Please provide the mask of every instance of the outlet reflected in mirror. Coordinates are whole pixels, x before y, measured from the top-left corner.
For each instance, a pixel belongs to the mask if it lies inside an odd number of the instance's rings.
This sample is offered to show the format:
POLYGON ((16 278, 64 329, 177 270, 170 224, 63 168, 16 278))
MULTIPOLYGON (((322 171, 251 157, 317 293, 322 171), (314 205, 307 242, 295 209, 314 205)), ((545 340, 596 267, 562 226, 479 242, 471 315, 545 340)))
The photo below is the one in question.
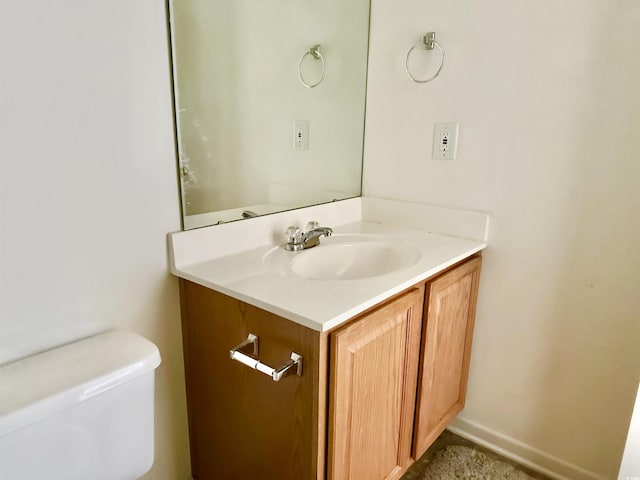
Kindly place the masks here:
POLYGON ((170 0, 172 52, 183 223, 185 229, 243 219, 246 211, 260 215, 359 196, 361 192, 361 183, 370 4, 368 0, 330 0, 323 2, 268 0, 170 0))

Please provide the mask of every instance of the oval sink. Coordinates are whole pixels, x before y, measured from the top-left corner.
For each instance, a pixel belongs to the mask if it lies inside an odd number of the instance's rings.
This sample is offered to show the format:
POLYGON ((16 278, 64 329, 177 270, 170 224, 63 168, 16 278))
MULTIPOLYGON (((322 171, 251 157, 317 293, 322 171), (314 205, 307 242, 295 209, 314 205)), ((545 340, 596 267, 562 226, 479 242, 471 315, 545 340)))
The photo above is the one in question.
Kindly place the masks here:
POLYGON ((398 248, 390 244, 369 242, 349 242, 326 245, 321 245, 307 251, 300 252, 291 263, 291 271, 301 277, 318 280, 342 280, 366 278, 385 274, 403 268, 407 268, 417 262, 418 258, 417 252, 410 248, 398 248))

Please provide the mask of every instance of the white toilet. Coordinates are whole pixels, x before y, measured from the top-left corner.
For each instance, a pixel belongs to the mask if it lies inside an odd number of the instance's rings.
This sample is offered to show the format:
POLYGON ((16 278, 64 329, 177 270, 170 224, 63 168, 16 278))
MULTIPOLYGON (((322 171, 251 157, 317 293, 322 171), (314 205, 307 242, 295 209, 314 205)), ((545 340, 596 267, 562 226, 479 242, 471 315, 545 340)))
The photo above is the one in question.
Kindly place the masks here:
POLYGON ((0 480, 135 480, 149 470, 153 462, 154 444, 154 371, 160 362, 159 352, 154 344, 136 334, 116 331, 101 334, 11 363, 0 367, 0 480))

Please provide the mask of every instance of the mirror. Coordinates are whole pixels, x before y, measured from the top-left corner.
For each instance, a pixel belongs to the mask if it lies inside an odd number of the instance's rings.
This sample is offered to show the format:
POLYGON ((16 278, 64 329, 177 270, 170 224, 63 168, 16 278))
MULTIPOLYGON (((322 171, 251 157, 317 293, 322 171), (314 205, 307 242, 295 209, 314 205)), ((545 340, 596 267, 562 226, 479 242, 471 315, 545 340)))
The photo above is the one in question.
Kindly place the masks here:
POLYGON ((361 192, 361 181, 369 23, 369 0, 328 0, 322 3, 303 0, 169 0, 179 165, 184 228, 189 229, 358 196, 361 192))

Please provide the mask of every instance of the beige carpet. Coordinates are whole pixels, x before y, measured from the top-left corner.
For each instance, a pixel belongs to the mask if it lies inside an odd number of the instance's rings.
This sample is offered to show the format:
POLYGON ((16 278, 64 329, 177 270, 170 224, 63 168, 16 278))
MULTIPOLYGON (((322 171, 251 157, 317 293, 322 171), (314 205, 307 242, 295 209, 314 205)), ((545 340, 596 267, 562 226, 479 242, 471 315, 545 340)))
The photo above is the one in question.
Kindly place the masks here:
POLYGON ((426 466, 425 470, 416 478, 420 480, 533 480, 533 478, 511 465, 492 458, 474 449, 463 446, 447 446, 436 453, 426 466))

